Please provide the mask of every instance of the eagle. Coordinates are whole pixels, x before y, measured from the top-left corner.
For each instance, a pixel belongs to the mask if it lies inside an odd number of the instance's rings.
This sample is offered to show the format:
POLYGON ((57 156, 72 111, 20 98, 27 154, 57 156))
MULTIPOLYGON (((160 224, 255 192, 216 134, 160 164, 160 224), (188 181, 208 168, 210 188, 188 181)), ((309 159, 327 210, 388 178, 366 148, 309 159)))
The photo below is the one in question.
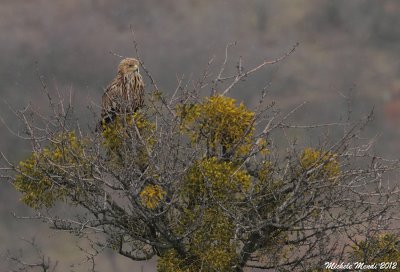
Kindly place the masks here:
POLYGON ((118 67, 118 71, 116 76, 106 89, 102 97, 102 111, 101 115, 102 119, 102 124, 107 124, 113 121, 117 115, 134 113, 144 105, 144 83, 142 77, 139 72, 139 66, 140 64, 138 60, 134 58, 125 58, 120 63, 118 67))

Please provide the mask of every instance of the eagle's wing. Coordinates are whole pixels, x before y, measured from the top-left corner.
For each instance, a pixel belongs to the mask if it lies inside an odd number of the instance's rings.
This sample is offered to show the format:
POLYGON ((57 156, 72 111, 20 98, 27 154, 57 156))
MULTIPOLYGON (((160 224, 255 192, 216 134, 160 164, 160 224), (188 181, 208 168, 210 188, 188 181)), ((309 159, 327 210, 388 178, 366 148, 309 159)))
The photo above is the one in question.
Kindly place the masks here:
POLYGON ((141 76, 138 73, 130 77, 127 77, 119 73, 117 76, 111 83, 107 88, 103 95, 102 100, 102 119, 106 124, 114 120, 117 114, 126 113, 132 113, 136 111, 143 106, 144 102, 144 83, 141 76))
POLYGON ((130 100, 131 106, 133 111, 135 111, 142 107, 143 107, 144 101, 144 83, 141 76, 140 75, 136 75, 134 79, 134 84, 133 82, 132 86, 129 91, 131 92, 131 102, 130 100))
POLYGON ((103 120, 107 123, 113 120, 115 116, 119 111, 118 100, 122 99, 121 98, 121 90, 122 86, 121 85, 120 78, 116 77, 107 88, 104 93, 102 97, 102 115, 101 113, 103 120))

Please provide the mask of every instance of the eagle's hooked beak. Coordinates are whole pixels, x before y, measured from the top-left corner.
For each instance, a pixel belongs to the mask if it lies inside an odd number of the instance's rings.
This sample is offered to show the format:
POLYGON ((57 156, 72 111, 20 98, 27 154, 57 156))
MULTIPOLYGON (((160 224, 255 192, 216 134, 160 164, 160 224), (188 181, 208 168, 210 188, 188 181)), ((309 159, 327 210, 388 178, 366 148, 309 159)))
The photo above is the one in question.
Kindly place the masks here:
POLYGON ((139 66, 138 65, 134 65, 133 68, 133 69, 134 72, 138 72, 139 70, 139 66))

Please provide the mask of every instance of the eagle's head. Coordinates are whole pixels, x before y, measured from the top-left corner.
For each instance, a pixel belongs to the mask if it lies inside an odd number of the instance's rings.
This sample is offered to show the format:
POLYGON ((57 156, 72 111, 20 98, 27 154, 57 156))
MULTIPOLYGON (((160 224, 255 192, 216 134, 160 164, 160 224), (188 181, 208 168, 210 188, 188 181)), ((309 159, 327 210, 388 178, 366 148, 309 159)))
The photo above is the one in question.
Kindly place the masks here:
POLYGON ((139 62, 137 59, 133 58, 124 58, 120 63, 118 67, 118 72, 124 74, 122 75, 137 73, 139 72, 139 62))

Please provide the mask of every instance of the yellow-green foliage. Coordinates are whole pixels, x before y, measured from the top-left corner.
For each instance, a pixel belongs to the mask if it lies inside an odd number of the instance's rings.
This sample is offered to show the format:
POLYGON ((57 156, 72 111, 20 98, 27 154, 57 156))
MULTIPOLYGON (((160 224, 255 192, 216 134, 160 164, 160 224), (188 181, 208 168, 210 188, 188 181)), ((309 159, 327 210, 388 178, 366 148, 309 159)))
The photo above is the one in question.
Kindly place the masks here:
POLYGON ((154 209, 157 207, 164 197, 166 193, 161 186, 157 185, 147 185, 142 191, 140 194, 141 201, 144 206, 150 209, 154 209))
POLYGON ((300 164, 305 170, 309 170, 315 168, 315 170, 311 176, 317 178, 323 176, 330 178, 335 178, 339 176, 340 172, 340 167, 339 163, 337 159, 337 155, 329 152, 325 152, 310 148, 305 148, 302 155, 300 160, 300 164))
POLYGON ((188 106, 182 107, 179 111, 182 118, 182 129, 188 133, 193 143, 203 141, 207 143, 210 148, 216 148, 220 145, 227 149, 233 148, 238 145, 235 151, 239 154, 247 153, 250 149, 251 137, 254 129, 253 125, 254 117, 254 113, 248 110, 242 103, 237 107, 235 99, 219 95, 207 98, 204 102, 188 106))
MULTIPOLYGON (((103 132, 102 130, 102 135, 104 139, 103 144, 104 146, 110 150, 116 150, 123 144, 124 140, 128 139, 128 134, 125 128, 124 122, 125 120, 121 120, 120 116, 117 116, 114 121, 107 124, 104 121, 102 124, 103 132)), ((126 119, 126 122, 132 124, 132 118, 128 116, 126 119)))
POLYGON ((266 183, 271 181, 271 176, 273 172, 273 165, 268 161, 263 161, 260 166, 258 171, 257 176, 259 180, 261 185, 263 185, 266 183))
POLYGON ((398 237, 393 234, 385 233, 370 238, 364 241, 359 242, 358 245, 354 245, 352 255, 353 260, 359 262, 373 263, 388 262, 397 262, 398 266, 400 263, 400 246, 398 237))
POLYGON ((176 251, 171 249, 165 252, 162 257, 158 259, 157 266, 157 271, 162 272, 196 272, 200 270, 194 270, 197 268, 190 264, 185 264, 189 261, 185 261, 185 259, 179 256, 176 252, 176 251))
POLYGON ((68 180, 77 176, 84 178, 91 175, 91 171, 88 159, 85 159, 84 148, 84 144, 81 140, 77 138, 73 131, 68 133, 61 133, 56 136, 48 146, 37 152, 33 152, 29 158, 19 163, 18 170, 19 174, 15 178, 14 185, 16 189, 22 193, 22 201, 29 206, 35 208, 39 208, 43 206, 49 207, 53 205, 56 200, 64 200, 67 194, 70 193, 69 189, 71 184, 68 184, 68 180))
POLYGON ((103 144, 110 150, 118 150, 122 145, 126 144, 126 140, 130 138, 129 132, 134 136, 136 132, 134 128, 135 124, 141 136, 145 143, 150 146, 153 145, 155 140, 153 136, 155 125, 147 119, 145 115, 144 115, 139 112, 136 112, 131 115, 129 115, 124 118, 120 116, 116 116, 115 120, 107 124, 105 123, 102 124, 103 132, 102 130, 102 135, 104 139, 103 144))
MULTIPOLYGON (((201 224, 192 235, 188 244, 188 249, 189 255, 183 258, 174 250, 167 251, 158 261, 158 271, 165 272, 186 271, 191 272, 204 271, 217 272, 232 271, 232 267, 237 263, 236 245, 232 238, 234 234, 234 225, 228 217, 223 213, 219 207, 206 208, 202 215, 201 224)), ((187 224, 193 224, 198 218, 192 214, 187 210, 188 220, 187 224)))
POLYGON ((244 170, 239 169, 234 163, 220 160, 214 157, 202 159, 197 163, 188 171, 187 176, 182 185, 182 198, 188 201, 188 207, 182 211, 176 231, 180 235, 186 232, 190 227, 197 223, 198 227, 188 238, 187 249, 189 253, 184 259, 174 250, 167 251, 159 260, 158 265, 159 271, 167 272, 178 271, 232 271, 232 267, 237 263, 238 259, 236 250, 238 245, 234 242, 235 228, 231 218, 227 215, 225 210, 213 201, 218 201, 229 207, 248 191, 252 185, 252 177, 244 170), (206 207, 201 204, 204 198, 209 199, 206 207))
POLYGON ((232 199, 235 193, 240 194, 247 191, 250 188, 252 179, 250 175, 244 170, 239 169, 233 162, 221 161, 214 157, 211 158, 203 159, 192 167, 189 171, 183 187, 185 193, 192 199, 203 196, 205 192, 210 192, 217 200, 223 200, 232 199))
POLYGON ((268 148, 268 143, 266 139, 265 138, 261 138, 257 140, 258 149, 260 154, 261 155, 266 156, 270 154, 270 150, 268 148))
POLYGON ((115 120, 107 124, 103 123, 103 129, 102 133, 103 139, 103 144, 113 166, 114 167, 132 163, 131 159, 140 167, 144 167, 148 161, 147 150, 153 146, 156 140, 154 134, 155 128, 155 124, 148 120, 145 115, 139 112, 136 112, 131 115, 125 116, 117 116, 115 120), (137 131, 141 137, 138 137, 137 131), (135 142, 135 146, 131 144, 135 142))

